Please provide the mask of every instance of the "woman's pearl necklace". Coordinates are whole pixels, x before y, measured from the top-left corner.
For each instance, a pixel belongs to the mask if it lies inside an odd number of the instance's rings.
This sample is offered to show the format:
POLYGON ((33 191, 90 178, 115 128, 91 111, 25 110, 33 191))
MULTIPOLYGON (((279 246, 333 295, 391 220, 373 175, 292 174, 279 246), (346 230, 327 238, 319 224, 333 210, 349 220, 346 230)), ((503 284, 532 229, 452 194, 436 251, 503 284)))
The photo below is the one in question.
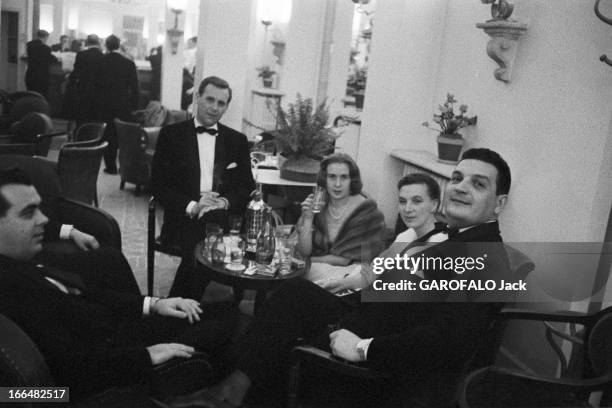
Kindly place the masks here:
POLYGON ((346 204, 343 206, 339 213, 334 214, 334 211, 331 202, 328 206, 328 212, 331 217, 336 220, 337 220, 341 219, 344 215, 349 205, 349 201, 347 200, 346 204))

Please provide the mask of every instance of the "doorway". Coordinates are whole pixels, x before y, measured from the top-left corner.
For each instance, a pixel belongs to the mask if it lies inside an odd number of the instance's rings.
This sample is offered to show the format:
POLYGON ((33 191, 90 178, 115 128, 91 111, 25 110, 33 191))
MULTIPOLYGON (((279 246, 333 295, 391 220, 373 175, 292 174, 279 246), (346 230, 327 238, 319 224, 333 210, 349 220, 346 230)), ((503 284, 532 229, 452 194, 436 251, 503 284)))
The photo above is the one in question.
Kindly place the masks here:
POLYGON ((10 93, 17 91, 18 73, 18 31, 19 13, 10 11, 2 11, 0 23, 0 88, 10 93))

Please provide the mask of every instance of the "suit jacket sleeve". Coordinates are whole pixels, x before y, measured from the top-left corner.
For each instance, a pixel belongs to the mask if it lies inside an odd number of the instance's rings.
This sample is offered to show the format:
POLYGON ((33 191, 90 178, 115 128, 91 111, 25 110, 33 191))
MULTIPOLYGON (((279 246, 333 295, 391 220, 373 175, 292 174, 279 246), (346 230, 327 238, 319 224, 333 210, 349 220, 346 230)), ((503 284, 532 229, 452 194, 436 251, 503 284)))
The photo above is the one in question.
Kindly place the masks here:
POLYGON ((131 101, 131 110, 135 110, 138 106, 139 94, 139 85, 137 75, 137 71, 134 62, 130 61, 129 82, 131 101))
MULTIPOLYGON (((80 395, 107 388, 116 385, 126 385, 149 377, 153 369, 148 352, 143 345, 113 345, 112 341, 102 334, 96 337, 86 336, 82 338, 78 333, 83 330, 89 333, 95 330, 104 330, 98 327, 95 318, 87 319, 89 327, 76 327, 68 328, 71 323, 78 320, 66 319, 84 313, 83 309, 76 310, 60 296, 55 295, 53 291, 20 276, 21 270, 12 276, 0 277, 0 286, 3 290, 0 299, 0 311, 18 323, 21 327, 37 345, 49 366, 58 386, 70 385, 72 393, 80 395)), ((126 315, 135 314, 137 310, 131 309, 126 315)), ((134 305, 139 297, 133 296, 134 305)))
POLYGON ((180 166, 185 160, 178 151, 180 141, 176 140, 177 136, 171 127, 166 126, 161 129, 156 146, 152 167, 152 176, 151 178, 152 190, 155 196, 167 211, 172 211, 178 213, 184 213, 189 202, 193 200, 198 201, 199 197, 186 194, 186 190, 178 187, 185 185, 187 176, 181 172, 180 166))
MULTIPOLYGON (((486 333, 502 304, 490 302, 474 302, 470 293, 466 293, 466 299, 458 302, 442 301, 448 296, 457 295, 440 291, 442 302, 407 303, 399 304, 398 308, 404 308, 410 313, 415 311, 428 317, 419 324, 413 325, 400 332, 387 335, 375 336, 368 350, 368 361, 371 366, 380 369, 386 368, 398 372, 409 370, 413 372, 426 371, 448 366, 465 363, 481 345, 486 333)), ((473 257, 482 255, 479 245, 454 242, 447 246, 448 241, 431 247, 423 252, 428 256, 444 258, 448 256, 455 258, 469 256, 473 257)), ((502 243, 493 242, 487 248, 489 256, 485 262, 486 268, 492 276, 508 276, 508 263, 502 243)), ((453 271, 433 269, 423 271, 425 279, 432 280, 444 279, 449 280, 459 277, 453 271)), ((426 292, 424 296, 437 296, 432 292, 426 292)), ((461 275, 461 277, 470 279, 470 274, 461 275)), ((472 278, 483 279, 476 274, 472 278)))
POLYGON ((375 337, 369 346, 367 359, 370 366, 379 370, 388 370, 395 373, 401 373, 407 370, 418 373, 438 369, 445 365, 453 366, 453 362, 464 362, 476 350, 480 343, 496 309, 495 305, 484 303, 448 303, 436 305, 441 310, 434 314, 426 324, 410 328, 400 333, 375 337))

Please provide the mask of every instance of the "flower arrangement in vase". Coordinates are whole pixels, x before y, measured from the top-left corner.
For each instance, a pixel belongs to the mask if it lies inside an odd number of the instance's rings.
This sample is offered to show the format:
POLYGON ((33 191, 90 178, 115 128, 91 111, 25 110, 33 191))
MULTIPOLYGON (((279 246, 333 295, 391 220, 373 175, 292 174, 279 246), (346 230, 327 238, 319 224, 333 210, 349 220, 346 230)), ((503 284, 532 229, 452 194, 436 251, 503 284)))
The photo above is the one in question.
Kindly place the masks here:
POLYGON ((470 117, 466 115, 468 108, 466 104, 462 104, 458 107, 459 113, 455 113, 455 105, 457 102, 452 94, 448 93, 446 101, 438 108, 441 113, 433 115, 433 123, 426 121, 422 125, 439 133, 438 140, 438 156, 440 161, 456 163, 458 160, 465 141, 461 134, 457 132, 459 129, 477 124, 477 116, 470 117), (437 123, 437 127, 433 126, 437 123))

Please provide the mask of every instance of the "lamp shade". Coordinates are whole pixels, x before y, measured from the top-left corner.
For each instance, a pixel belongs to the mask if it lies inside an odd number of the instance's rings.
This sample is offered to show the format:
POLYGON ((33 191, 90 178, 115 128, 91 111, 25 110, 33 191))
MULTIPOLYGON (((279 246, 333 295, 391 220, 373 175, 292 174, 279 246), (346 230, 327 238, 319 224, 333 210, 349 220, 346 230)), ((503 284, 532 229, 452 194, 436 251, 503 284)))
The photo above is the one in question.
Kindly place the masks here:
POLYGON ((187 0, 167 0, 167 7, 172 10, 178 10, 183 11, 186 9, 187 5, 187 0))

